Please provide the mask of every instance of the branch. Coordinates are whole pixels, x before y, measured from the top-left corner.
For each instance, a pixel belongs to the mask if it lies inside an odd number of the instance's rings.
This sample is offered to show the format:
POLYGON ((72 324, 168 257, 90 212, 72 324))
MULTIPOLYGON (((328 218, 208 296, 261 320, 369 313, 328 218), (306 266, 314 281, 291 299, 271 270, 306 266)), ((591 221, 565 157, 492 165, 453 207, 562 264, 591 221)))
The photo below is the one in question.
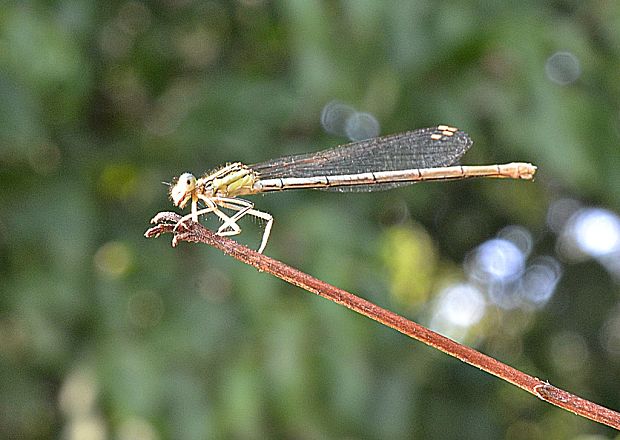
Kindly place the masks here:
POLYGON ((546 382, 526 374, 497 360, 447 338, 401 316, 289 266, 281 262, 250 249, 226 237, 218 236, 198 223, 186 222, 174 232, 174 228, 180 218, 178 214, 170 212, 160 212, 150 222, 155 225, 145 233, 146 238, 157 237, 164 233, 175 233, 172 242, 173 248, 181 241, 203 243, 214 247, 228 255, 261 271, 267 272, 289 283, 342 305, 373 320, 385 325, 471 365, 481 369, 522 389, 545 401, 581 416, 611 427, 620 430, 620 413, 601 406, 560 389, 546 382))

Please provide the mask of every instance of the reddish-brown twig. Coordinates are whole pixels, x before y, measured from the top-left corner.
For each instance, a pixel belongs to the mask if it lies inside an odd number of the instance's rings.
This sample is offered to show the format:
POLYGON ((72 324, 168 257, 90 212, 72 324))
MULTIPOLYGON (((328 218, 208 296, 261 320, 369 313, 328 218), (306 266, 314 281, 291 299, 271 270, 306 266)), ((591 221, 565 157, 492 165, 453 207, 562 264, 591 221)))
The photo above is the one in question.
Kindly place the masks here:
POLYGON ((474 366, 511 383, 552 404, 589 419, 620 430, 620 414, 614 411, 569 393, 496 360, 473 349, 462 345, 403 317, 343 290, 333 286, 285 264, 248 248, 228 238, 219 236, 197 223, 189 222, 173 231, 180 217, 177 213, 161 212, 150 221, 156 225, 145 233, 145 237, 155 237, 167 232, 174 232, 173 247, 180 241, 199 242, 212 246, 240 261, 253 266, 262 271, 267 272, 281 279, 346 307, 474 366))

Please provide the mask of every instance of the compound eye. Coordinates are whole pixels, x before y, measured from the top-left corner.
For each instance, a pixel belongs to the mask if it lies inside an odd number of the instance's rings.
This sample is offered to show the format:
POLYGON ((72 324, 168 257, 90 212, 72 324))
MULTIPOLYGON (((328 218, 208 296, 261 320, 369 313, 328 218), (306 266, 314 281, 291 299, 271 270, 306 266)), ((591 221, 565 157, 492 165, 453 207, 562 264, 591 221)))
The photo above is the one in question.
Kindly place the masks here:
POLYGON ((179 178, 179 183, 181 183, 185 185, 186 189, 190 190, 194 188, 196 183, 196 179, 195 176, 190 173, 183 173, 179 178))

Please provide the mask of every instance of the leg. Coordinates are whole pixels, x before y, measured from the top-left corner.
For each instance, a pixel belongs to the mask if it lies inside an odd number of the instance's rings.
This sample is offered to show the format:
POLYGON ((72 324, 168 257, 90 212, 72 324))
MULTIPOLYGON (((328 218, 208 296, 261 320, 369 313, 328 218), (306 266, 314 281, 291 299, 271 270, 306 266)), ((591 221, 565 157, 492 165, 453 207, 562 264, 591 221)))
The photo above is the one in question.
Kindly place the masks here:
POLYGON ((247 211, 247 214, 252 215, 258 218, 264 219, 267 223, 264 230, 262 239, 261 244, 258 250, 259 253, 263 253, 267 243, 273 223, 273 216, 268 213, 252 209, 247 211))
MULTIPOLYGON (((253 209, 253 205, 252 203, 242 199, 218 198, 216 201, 219 205, 229 209, 235 210, 239 211, 230 218, 238 228, 236 221, 246 215, 250 215, 265 220, 267 223, 264 230, 262 240, 258 252, 262 253, 266 246, 273 223, 273 217, 267 213, 253 209)), ((227 233, 230 231, 222 231, 226 223, 218 231, 218 235, 236 235, 241 231, 234 233, 227 233)))
POLYGON ((240 227, 235 223, 249 212, 253 207, 253 203, 242 199, 218 197, 214 199, 215 203, 226 208, 237 211, 235 214, 222 224, 218 230, 218 234, 223 234, 230 231, 226 231, 227 228, 235 229, 240 227))
POLYGON ((242 231, 234 221, 231 224, 231 218, 217 208, 217 205, 211 200, 207 198, 200 198, 207 206, 206 208, 199 210, 197 208, 197 201, 192 201, 191 212, 180 219, 175 226, 174 230, 176 231, 180 225, 191 218, 193 222, 198 222, 199 216, 207 213, 214 212, 231 230, 229 235, 236 235, 242 231))

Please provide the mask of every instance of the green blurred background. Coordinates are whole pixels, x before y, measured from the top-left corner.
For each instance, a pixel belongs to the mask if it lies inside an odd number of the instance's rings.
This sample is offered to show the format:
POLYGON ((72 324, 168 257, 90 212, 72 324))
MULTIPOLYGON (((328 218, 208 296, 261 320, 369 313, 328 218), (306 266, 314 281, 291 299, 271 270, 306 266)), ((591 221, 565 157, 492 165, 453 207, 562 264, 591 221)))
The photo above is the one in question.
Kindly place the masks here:
MULTIPOLYGON (((155 212, 172 209, 164 182, 187 170, 199 174, 229 161, 257 162, 281 155, 318 150, 348 141, 326 131, 320 116, 338 104, 375 117, 382 135, 445 122, 468 131, 476 142, 463 164, 531 161, 540 167, 536 182, 481 180, 419 185, 371 194, 300 191, 252 197, 258 208, 274 215, 276 221, 265 253, 439 331, 522 370, 610 408, 620 409, 620 142, 620 3, 613 1, 434 2, 430 1, 200 1, 180 0, 101 2, 58 0, 1 3, 0 24, 0 437, 10 439, 201 439, 205 438, 516 439, 617 438, 615 431, 557 409, 516 388, 334 304, 274 279, 204 246, 184 244, 171 249, 169 236, 149 241, 142 236, 155 212)), ((239 241, 257 248, 263 225, 244 218, 239 241)))

